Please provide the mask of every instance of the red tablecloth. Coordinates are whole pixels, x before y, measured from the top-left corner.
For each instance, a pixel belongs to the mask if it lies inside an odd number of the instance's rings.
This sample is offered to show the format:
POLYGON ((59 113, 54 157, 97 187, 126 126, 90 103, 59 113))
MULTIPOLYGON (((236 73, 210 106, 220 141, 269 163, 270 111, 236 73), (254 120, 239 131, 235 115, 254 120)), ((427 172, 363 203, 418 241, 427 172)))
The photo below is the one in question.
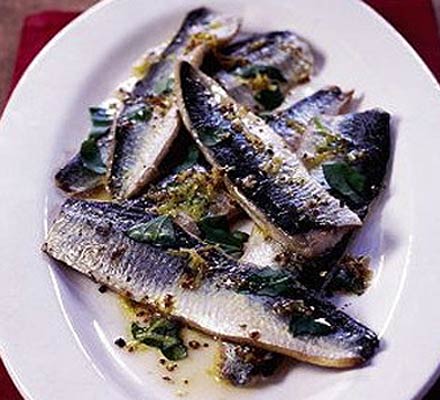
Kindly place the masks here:
MULTIPOLYGON (((440 81, 440 51, 439 38, 433 8, 430 0, 367 0, 371 5, 399 30, 416 49, 440 81)), ((11 91, 32 59, 53 36, 80 13, 74 12, 47 11, 37 14, 28 16, 24 22, 11 87, 11 91)), ((22 398, 15 388, 4 368, 0 362, 0 400, 21 400, 22 398)), ((440 400, 440 380, 431 391, 425 400, 440 400)))

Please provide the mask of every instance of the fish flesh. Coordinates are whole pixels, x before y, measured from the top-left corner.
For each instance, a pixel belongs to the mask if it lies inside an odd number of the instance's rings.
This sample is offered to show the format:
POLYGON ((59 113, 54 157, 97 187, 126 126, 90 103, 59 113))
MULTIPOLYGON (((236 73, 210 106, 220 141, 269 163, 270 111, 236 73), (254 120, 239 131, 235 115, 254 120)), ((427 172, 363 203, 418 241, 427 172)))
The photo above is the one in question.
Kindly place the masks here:
POLYGON ((236 103, 227 94, 215 81, 194 68, 188 63, 182 62, 177 73, 179 106, 183 120, 208 162, 215 167, 223 171, 225 184, 228 190, 254 221, 278 240, 286 244, 291 249, 307 257, 312 257, 324 252, 340 241, 345 234, 360 226, 361 222, 358 216, 323 189, 309 174, 297 157, 280 137, 258 117, 236 103))
POLYGON ((152 225, 158 216, 147 211, 144 203, 133 201, 121 204, 109 202, 92 202, 70 198, 65 202, 59 215, 51 227, 43 247, 46 253, 57 260, 137 302, 151 306, 171 316, 185 321, 191 326, 207 333, 239 343, 253 345, 317 365, 339 368, 358 366, 370 359, 379 345, 378 338, 373 332, 330 304, 320 299, 311 291, 298 284, 293 276, 285 272, 281 273, 268 267, 258 269, 253 265, 236 261, 214 246, 207 245, 190 236, 170 221, 167 227, 167 241, 161 232, 148 240, 130 233, 141 231, 146 224, 152 225))
POLYGON ((157 175, 158 165, 167 153, 168 149, 178 132, 180 123, 177 107, 174 100, 174 68, 178 59, 184 58, 194 64, 200 64, 207 49, 223 44, 234 36, 239 26, 238 19, 219 16, 204 8, 200 8, 189 13, 185 19, 180 29, 163 52, 159 61, 152 65, 145 77, 136 84, 129 99, 125 100, 123 108, 117 118, 114 130, 114 137, 109 175, 108 188, 113 197, 118 200, 131 197, 142 191, 147 183, 157 175))
POLYGON ((373 109, 365 111, 335 116, 319 116, 311 120, 304 135, 300 146, 297 151, 298 157, 302 160, 309 172, 322 186, 326 188, 336 197, 347 203, 350 208, 362 218, 366 216, 369 206, 382 188, 390 155, 390 114, 380 109, 373 109), (326 166, 337 163, 345 166, 363 178, 362 188, 354 195, 348 196, 333 188, 326 175, 326 166))
POLYGON ((289 144, 292 150, 296 151, 301 143, 305 131, 310 120, 321 115, 338 115, 351 100, 353 93, 352 91, 344 92, 337 86, 331 86, 319 90, 311 95, 300 100, 289 107, 282 110, 273 112, 264 116, 267 124, 289 144))
POLYGON ((260 34, 255 34, 231 44, 217 51, 216 55, 221 67, 214 77, 236 101, 248 107, 255 112, 271 110, 277 107, 282 103, 287 92, 293 87, 308 80, 313 71, 314 58, 309 44, 294 33, 289 31, 274 31, 260 34))
MULTIPOLYGON (((121 83, 111 96, 100 105, 100 108, 110 116, 107 129, 101 131, 100 136, 96 141, 96 145, 98 149, 100 157, 104 165, 108 166, 109 162, 112 138, 110 134, 111 128, 111 120, 121 107, 123 99, 130 93, 133 88, 133 80, 138 80, 144 76, 148 71, 149 67, 158 61, 161 54, 166 46, 160 45, 148 51, 136 64, 133 68, 133 75, 126 81, 121 83)), ((80 151, 62 167, 55 175, 55 182, 57 186, 67 194, 77 196, 88 196, 93 192, 103 188, 106 182, 106 174, 98 172, 92 169, 88 168, 82 159, 80 151)))

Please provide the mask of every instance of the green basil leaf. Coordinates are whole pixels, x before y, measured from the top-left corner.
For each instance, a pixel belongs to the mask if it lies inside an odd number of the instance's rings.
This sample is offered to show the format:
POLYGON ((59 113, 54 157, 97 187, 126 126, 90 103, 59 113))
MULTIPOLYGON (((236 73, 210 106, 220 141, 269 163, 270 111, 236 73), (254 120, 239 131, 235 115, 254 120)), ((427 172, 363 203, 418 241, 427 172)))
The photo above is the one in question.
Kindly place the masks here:
POLYGON ((270 268, 265 268, 255 272, 242 281, 238 291, 241 293, 275 297, 282 295, 288 295, 293 283, 292 280, 292 276, 282 271, 277 271, 270 268))
POLYGON ((244 78, 253 78, 260 74, 265 75, 272 80, 280 82, 287 82, 287 81, 281 71, 277 68, 273 66, 267 65, 251 65, 240 68, 236 71, 236 74, 244 78))
POLYGON ((187 347, 182 344, 178 344, 173 346, 164 348, 161 350, 163 355, 168 359, 172 361, 177 361, 185 358, 188 356, 187 347))
POLYGON ((263 106, 267 110, 272 110, 281 105, 284 100, 284 96, 278 86, 275 90, 264 89, 260 91, 254 96, 255 100, 263 106))
POLYGON ((197 164, 199 159, 200 153, 197 147, 193 145, 190 145, 187 152, 185 159, 178 165, 174 168, 174 173, 178 173, 182 171, 186 170, 192 167, 197 164))
POLYGON ((97 145, 96 138, 90 137, 83 142, 81 146, 80 154, 82 162, 84 167, 98 174, 105 174, 107 169, 101 157, 99 146, 97 145))
POLYGON ((204 127, 199 133, 200 140, 201 140, 203 144, 209 147, 211 147, 219 143, 224 140, 227 136, 227 133, 220 128, 214 127, 204 127))
POLYGON ((203 218, 197 223, 197 224, 203 236, 203 239, 209 243, 214 244, 218 244, 224 251, 233 256, 239 257, 242 253, 244 243, 248 240, 249 235, 243 232, 238 231, 230 232, 229 225, 226 216, 212 216, 203 218))
POLYGON ((154 93, 157 95, 166 94, 172 92, 174 85, 174 78, 164 77, 155 84, 154 89, 154 93))
POLYGON ((311 315, 294 315, 291 319, 289 326, 289 329, 293 336, 300 336, 304 335, 317 336, 325 336, 333 332, 334 332, 334 328, 324 317, 318 318, 311 315))
POLYGON ((364 195, 366 178, 358 172, 352 167, 345 163, 342 162, 338 163, 325 164, 322 166, 325 178, 330 187, 335 191, 356 204, 361 204, 364 200, 364 195))
POLYGON ((160 318, 153 319, 147 326, 143 327, 139 326, 136 322, 132 322, 131 329, 132 335, 134 339, 148 346, 155 347, 159 349, 165 357, 172 361, 176 361, 187 357, 187 349, 180 336, 181 328, 180 324, 174 321, 159 317, 160 318))
POLYGON ((145 223, 139 224, 132 227, 125 233, 134 240, 140 242, 144 242, 159 245, 171 245, 176 243, 176 239, 173 224, 169 216, 163 215, 155 218, 145 223))
POLYGON ((108 112, 107 108, 99 107, 90 107, 89 111, 92 124, 92 127, 89 134, 89 138, 93 138, 97 139, 107 134, 113 122, 114 116, 108 112))

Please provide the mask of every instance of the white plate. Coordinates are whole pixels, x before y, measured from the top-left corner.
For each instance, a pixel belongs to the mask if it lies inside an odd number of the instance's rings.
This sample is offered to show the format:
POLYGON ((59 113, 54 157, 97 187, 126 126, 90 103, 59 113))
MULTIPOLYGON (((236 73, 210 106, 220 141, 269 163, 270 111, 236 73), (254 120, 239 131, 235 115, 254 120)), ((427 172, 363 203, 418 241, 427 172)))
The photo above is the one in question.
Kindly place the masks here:
MULTIPOLYGON (((40 252, 47 221, 52 217, 62 198, 53 188, 52 177, 57 168, 74 152, 88 128, 87 107, 103 100, 113 87, 127 75, 131 63, 147 48, 172 35, 186 11, 202 2, 195 0, 110 0, 99 4, 74 21, 41 52, 18 85, 6 109, 0 128, 0 329, 1 355, 20 390, 27 399, 43 400, 52 399, 166 399, 175 397, 176 387, 162 382, 150 355, 131 355, 118 350, 112 342, 125 328, 126 323, 116 300, 110 295, 99 295, 95 286, 82 277, 51 264, 40 252)), ((379 105, 392 113, 395 144, 392 176, 389 187, 358 241, 358 246, 371 252, 376 272, 374 284, 365 296, 353 300, 349 311, 381 334, 382 349, 368 366, 357 370, 333 371, 303 366, 294 367, 276 383, 256 390, 228 389, 213 382, 203 369, 189 386, 189 398, 230 399, 351 399, 411 399, 421 394, 434 379, 440 358, 440 289, 440 253, 437 248, 440 235, 437 182, 440 169, 440 96, 439 87, 422 61, 401 37, 381 18, 365 5, 357 1, 299 0, 219 0, 208 4, 244 17, 244 27, 249 30, 293 29, 308 39, 324 58, 318 81, 356 89, 363 97, 360 109, 379 105)))

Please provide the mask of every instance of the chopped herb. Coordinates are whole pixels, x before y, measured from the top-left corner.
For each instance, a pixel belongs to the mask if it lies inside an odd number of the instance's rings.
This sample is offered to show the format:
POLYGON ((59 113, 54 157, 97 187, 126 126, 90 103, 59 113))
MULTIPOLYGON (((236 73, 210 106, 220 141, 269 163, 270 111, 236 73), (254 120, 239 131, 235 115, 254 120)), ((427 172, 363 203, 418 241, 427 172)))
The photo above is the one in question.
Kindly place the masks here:
POLYGON ((292 316, 289 326, 289 329, 293 336, 311 335, 312 336, 324 336, 329 334, 334 331, 334 327, 323 317, 316 317, 312 315, 302 314, 292 316))
POLYGON ((337 266, 337 271, 328 283, 325 291, 330 295, 336 293, 353 294, 360 295, 364 293, 368 287, 373 274, 372 270, 369 265, 369 258, 364 256, 358 257, 354 257, 346 254, 340 261, 337 266))
POLYGON ((191 168, 178 173, 173 180, 173 182, 161 188, 152 188, 147 195, 158 205, 157 210, 159 214, 166 214, 175 217, 182 213, 197 221, 207 214, 217 198, 222 189, 223 180, 218 170, 207 171, 197 168, 191 168))
POLYGON ((236 74, 244 78, 255 78, 258 74, 265 75, 272 80, 280 82, 287 82, 281 71, 277 68, 273 66, 267 65, 251 65, 240 68, 236 71, 236 74))
POLYGON ((179 165, 174 168, 174 173, 178 173, 182 171, 186 170, 196 165, 199 159, 200 153, 197 147, 193 145, 190 145, 187 152, 185 159, 179 165))
POLYGON ((249 276, 243 281, 242 281, 238 290, 240 293, 251 294, 274 297, 287 294, 291 290, 292 282, 292 276, 282 271, 277 271, 270 268, 264 268, 257 271, 249 276))
POLYGON ((170 93, 173 89, 174 85, 174 78, 164 77, 155 84, 154 89, 154 93, 157 95, 166 94, 170 93))
POLYGON ((110 114, 106 108, 98 107, 90 107, 89 110, 92 126, 91 130, 89 134, 89 138, 94 138, 98 139, 103 136, 107 134, 109 129, 113 122, 114 116, 113 114, 110 114))
POLYGON ((259 103, 267 110, 272 110, 281 105, 284 100, 284 96, 278 86, 276 86, 275 90, 264 89, 255 94, 254 99, 259 103))
POLYGON ((226 138, 227 138, 228 134, 228 133, 217 127, 204 127, 199 133, 200 140, 207 146, 210 147, 215 145, 219 143, 226 138))
POLYGON ((160 245, 170 245, 175 244, 176 240, 174 228, 170 217, 166 215, 161 215, 145 223, 139 224, 132 227, 125 233, 134 240, 140 242, 145 242, 160 245))
POLYGON ((364 200, 365 184, 366 178, 354 169, 354 168, 343 162, 338 163, 324 164, 323 166, 323 170, 325 178, 330 187, 335 191, 356 204, 361 204, 364 200))
POLYGON ((99 147, 97 144, 96 138, 90 137, 84 141, 81 146, 80 153, 81 159, 84 167, 96 173, 101 175, 106 173, 106 166, 103 161, 101 155, 99 147))
POLYGON ((231 232, 228 223, 226 216, 214 216, 212 217, 205 217, 198 222, 198 226, 202 234, 205 241, 211 244, 217 244, 226 252, 232 256, 239 258, 242 253, 244 244, 250 235, 240 231, 231 232))
POLYGON ((187 349, 180 336, 181 326, 176 322, 161 317, 152 320, 147 326, 143 327, 134 322, 132 323, 131 330, 134 339, 148 346, 157 347, 168 360, 175 361, 180 360, 187 357, 187 349))

